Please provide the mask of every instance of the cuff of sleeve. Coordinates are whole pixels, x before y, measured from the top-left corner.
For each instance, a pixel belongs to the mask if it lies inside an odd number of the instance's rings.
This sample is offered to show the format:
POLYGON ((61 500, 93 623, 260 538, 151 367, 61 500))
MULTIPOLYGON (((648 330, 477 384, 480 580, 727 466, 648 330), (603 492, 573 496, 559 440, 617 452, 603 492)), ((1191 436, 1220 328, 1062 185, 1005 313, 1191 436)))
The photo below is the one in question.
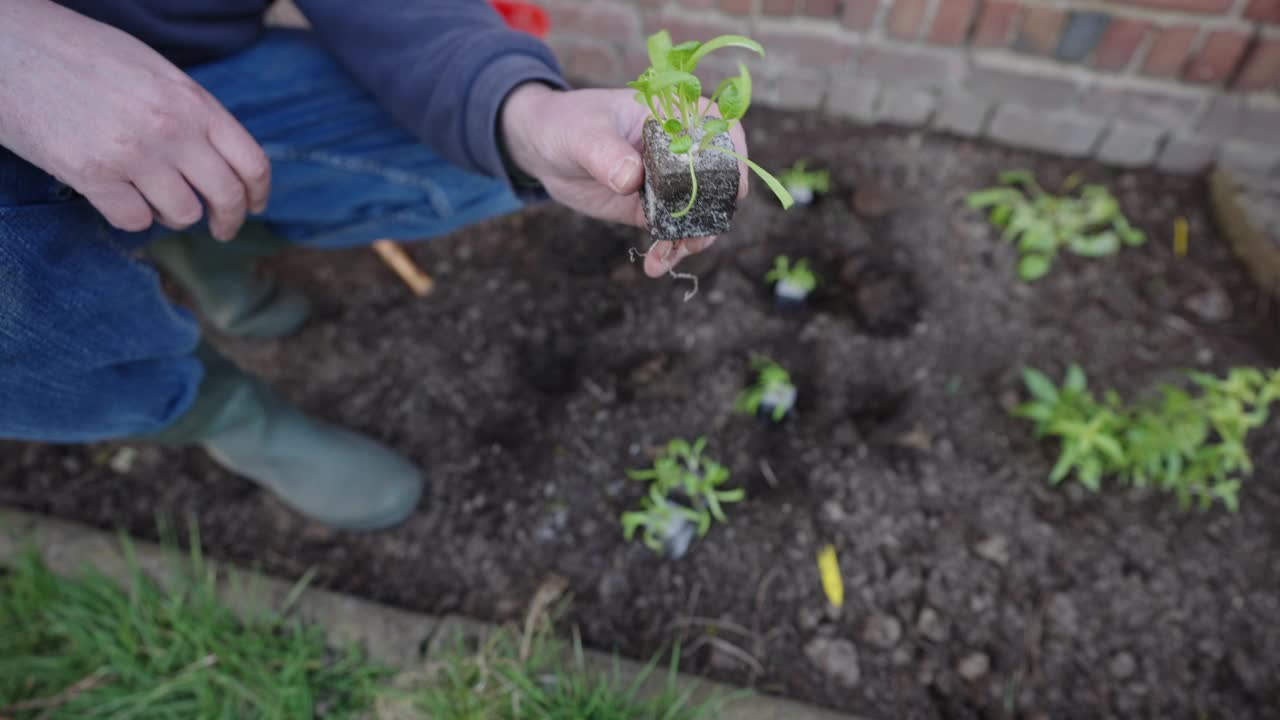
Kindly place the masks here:
POLYGON ((516 183, 510 168, 505 161, 499 138, 499 114, 508 94, 518 86, 528 82, 541 82, 558 89, 568 89, 568 85, 556 70, 540 58, 525 54, 511 54, 500 57, 486 66, 476 78, 469 97, 467 117, 476 120, 467 124, 466 133, 467 144, 474 163, 488 176, 506 180, 518 198, 525 202, 537 202, 547 198, 541 187, 530 187, 526 182, 516 183))

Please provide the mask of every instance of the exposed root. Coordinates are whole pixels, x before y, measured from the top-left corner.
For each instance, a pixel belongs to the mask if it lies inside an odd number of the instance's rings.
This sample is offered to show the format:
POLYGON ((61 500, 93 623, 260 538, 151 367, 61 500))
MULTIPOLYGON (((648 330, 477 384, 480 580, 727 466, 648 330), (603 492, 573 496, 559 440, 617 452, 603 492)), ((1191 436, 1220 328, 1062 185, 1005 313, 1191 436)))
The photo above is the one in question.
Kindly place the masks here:
POLYGON ((698 293, 699 287, 699 281, 697 276, 689 273, 676 273, 673 269, 669 269, 667 274, 674 279, 682 279, 692 281, 692 288, 686 292, 683 298, 683 302, 688 302, 698 293))
MULTIPOLYGON (((697 295, 699 288, 699 278, 693 274, 676 272, 673 268, 668 268, 668 274, 671 278, 679 280, 689 280, 692 284, 692 288, 684 294, 683 301, 687 302, 697 295)), ((628 249, 629 261, 634 263, 637 258, 646 258, 660 241, 654 241, 647 250, 642 252, 633 247, 628 249)), ((671 247, 663 259, 670 260, 672 253, 677 252, 679 240, 672 241, 671 247)))

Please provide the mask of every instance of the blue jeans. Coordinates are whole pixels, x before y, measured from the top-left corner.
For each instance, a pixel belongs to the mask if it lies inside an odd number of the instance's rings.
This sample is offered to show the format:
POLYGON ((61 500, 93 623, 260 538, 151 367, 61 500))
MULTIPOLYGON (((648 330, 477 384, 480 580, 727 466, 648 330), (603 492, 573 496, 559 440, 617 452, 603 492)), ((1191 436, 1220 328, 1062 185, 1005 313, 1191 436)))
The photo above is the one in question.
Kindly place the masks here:
MULTIPOLYGON (((71 442, 146 434, 166 427, 185 412, 196 396, 204 370, 193 354, 200 330, 188 311, 173 306, 162 293, 155 271, 136 256, 155 232, 129 234, 112 229, 88 203, 48 175, 0 147, 0 438, 71 442)), ((427 238, 518 208, 520 203, 504 183, 452 167, 396 124, 305 32, 277 30, 241 54, 187 70, 244 124, 272 159, 273 181, 269 208, 260 217, 277 235, 302 245, 330 248, 347 247, 382 238, 427 238)))

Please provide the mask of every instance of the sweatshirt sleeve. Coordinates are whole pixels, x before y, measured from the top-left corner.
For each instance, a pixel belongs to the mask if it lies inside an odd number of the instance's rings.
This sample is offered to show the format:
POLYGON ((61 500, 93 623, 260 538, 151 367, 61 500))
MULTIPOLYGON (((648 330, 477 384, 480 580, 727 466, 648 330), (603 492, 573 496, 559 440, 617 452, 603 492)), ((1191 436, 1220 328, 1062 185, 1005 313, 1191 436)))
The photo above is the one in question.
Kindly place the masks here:
POLYGON ((498 140, 498 114, 507 94, 518 85, 533 81, 560 88, 566 87, 555 58, 545 44, 529 34, 512 30, 485 0, 312 0, 295 0, 320 39, 355 77, 406 127, 453 164, 495 178, 509 179, 498 140))

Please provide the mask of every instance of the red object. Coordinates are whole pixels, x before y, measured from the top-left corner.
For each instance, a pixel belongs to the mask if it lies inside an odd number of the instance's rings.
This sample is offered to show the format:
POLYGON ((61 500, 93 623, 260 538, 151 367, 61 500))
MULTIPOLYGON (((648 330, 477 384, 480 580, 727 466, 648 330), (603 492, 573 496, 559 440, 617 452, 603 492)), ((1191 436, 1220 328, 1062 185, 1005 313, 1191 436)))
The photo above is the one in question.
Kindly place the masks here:
POLYGON ((545 38, 550 28, 550 23, 547 13, 539 6, 517 0, 489 0, 490 4, 496 9, 511 28, 529 33, 539 38, 545 38))

